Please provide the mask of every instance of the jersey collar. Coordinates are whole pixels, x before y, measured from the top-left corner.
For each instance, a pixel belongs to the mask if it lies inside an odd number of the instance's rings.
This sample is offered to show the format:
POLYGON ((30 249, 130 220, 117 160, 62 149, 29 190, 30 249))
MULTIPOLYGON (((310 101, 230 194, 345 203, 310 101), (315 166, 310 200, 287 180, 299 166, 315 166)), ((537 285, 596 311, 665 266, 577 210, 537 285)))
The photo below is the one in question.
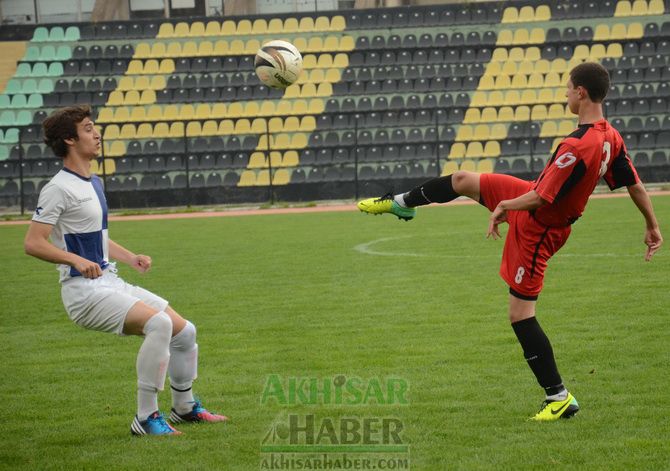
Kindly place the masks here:
POLYGON ((75 176, 80 179, 84 181, 90 182, 91 181, 91 177, 85 177, 67 168, 63 167, 61 170, 75 176))

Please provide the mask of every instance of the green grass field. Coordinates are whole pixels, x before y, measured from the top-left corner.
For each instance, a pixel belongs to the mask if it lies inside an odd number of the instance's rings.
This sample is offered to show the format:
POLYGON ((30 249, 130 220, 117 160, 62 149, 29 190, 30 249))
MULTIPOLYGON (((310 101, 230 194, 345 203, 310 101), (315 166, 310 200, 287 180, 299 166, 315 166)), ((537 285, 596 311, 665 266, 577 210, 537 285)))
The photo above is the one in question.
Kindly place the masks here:
MULTIPOLYGON (((1 367, 0 409, 1 417, 0 467, 7 469, 203 469, 249 470, 261 467, 260 446, 274 419, 289 414, 313 414, 319 417, 395 417, 402 421, 412 470, 511 469, 657 470, 670 468, 669 382, 670 247, 664 247, 650 264, 643 261, 643 219, 629 199, 593 200, 563 250, 551 261, 537 315, 552 342, 562 376, 583 407, 575 419, 542 425, 527 421, 544 398, 523 357, 506 315, 508 293, 498 273, 502 241, 485 240, 488 212, 477 205, 421 209, 416 219, 408 224, 387 216, 376 218, 355 212, 234 217, 110 223, 110 237, 135 251, 152 255, 155 267, 145 276, 122 266, 120 275, 169 299, 173 307, 197 325, 200 350, 199 378, 194 387, 207 406, 232 418, 226 425, 182 426, 183 436, 164 439, 131 438, 129 428, 135 409, 135 358, 141 339, 85 331, 69 321, 62 306, 55 267, 23 255, 22 242, 26 226, 0 226, 1 367), (288 378, 401 378, 409 384, 408 404, 288 405, 260 401, 269 374, 288 378)), ((652 198, 665 236, 670 238, 670 196, 652 198)), ((159 396, 163 412, 169 411, 169 391, 159 396)))

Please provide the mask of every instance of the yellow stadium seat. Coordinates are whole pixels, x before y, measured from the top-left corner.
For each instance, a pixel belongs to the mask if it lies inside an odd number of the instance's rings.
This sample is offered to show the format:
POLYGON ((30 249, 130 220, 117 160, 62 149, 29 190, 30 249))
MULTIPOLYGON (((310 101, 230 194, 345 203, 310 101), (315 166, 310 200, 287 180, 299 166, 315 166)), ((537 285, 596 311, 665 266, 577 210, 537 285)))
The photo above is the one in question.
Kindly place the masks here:
POLYGON ((455 140, 458 141, 468 141, 473 139, 473 127, 469 125, 461 125, 457 131, 455 140))
POLYGON ((254 118, 251 122, 250 128, 251 132, 251 133, 258 134, 264 133, 267 131, 266 126, 267 128, 266 120, 262 118, 254 118))
POLYGON ((104 107, 100 109, 100 110, 96 121, 100 123, 106 123, 113 122, 114 118, 114 113, 112 108, 108 108, 104 107))
MULTIPOLYGON (((154 59, 150 59, 145 62, 143 71, 141 72, 144 74, 151 75, 160 73, 159 69, 159 65, 158 61, 154 59)), ((167 60, 169 59, 164 59, 167 60)))
POLYGON ((524 60, 529 61, 533 61, 533 62, 541 60, 541 51, 539 47, 535 46, 531 46, 531 47, 526 48, 525 53, 524 60))
POLYGON ((631 3, 627 0, 621 0, 617 2, 617 3, 614 15, 616 17, 623 17, 630 16, 631 14, 632 6, 631 8, 631 3))
POLYGON ((294 133, 291 139, 290 148, 295 149, 302 149, 306 147, 307 147, 308 142, 306 133, 294 133))
POLYGON ((529 40, 529 44, 543 44, 545 41, 546 36, 545 31, 544 29, 540 28, 533 28, 530 32, 529 40))
POLYGON ((540 132, 540 137, 552 137, 557 135, 558 134, 558 130, 556 121, 545 121, 542 125, 540 132))
POLYGON ((535 21, 549 21, 551 18, 551 13, 550 9, 548 5, 540 5, 536 7, 535 12, 535 21))
POLYGON ((594 35, 594 41, 606 41, 610 39, 610 30, 609 25, 605 24, 599 24, 595 26, 594 35))
POLYGON ((551 104, 548 110, 547 119, 562 119, 564 116, 564 109, 563 105, 557 104, 551 104))
POLYGON ((161 75, 157 75, 152 77, 151 78, 149 88, 153 90, 161 90, 165 88, 166 84, 165 77, 161 75))
POLYGON ((270 154, 270 165, 274 168, 281 167, 282 165, 282 152, 276 151, 271 151, 270 154))
POLYGON ((559 87, 563 85, 560 78, 560 74, 556 72, 551 72, 547 73, 544 79, 544 86, 547 87, 559 87))
POLYGON ((339 45, 340 41, 337 37, 333 36, 327 36, 323 42, 322 50, 325 51, 336 52, 340 50, 340 46, 339 45))
POLYGON ((168 121, 171 121, 178 120, 180 115, 178 110, 177 105, 167 105, 162 109, 162 113, 163 117, 159 119, 164 119, 168 121))
POLYGON ((229 104, 228 109, 228 116, 232 118, 241 117, 245 115, 244 110, 243 104, 239 102, 234 102, 229 104))
POLYGON ((249 39, 245 44, 245 52, 250 55, 255 55, 258 50, 260 49, 261 45, 259 40, 257 39, 249 39))
POLYGON ((525 6, 521 7, 518 13, 518 22, 530 22, 535 21, 535 12, 532 6, 525 6))
POLYGON ((198 53, 198 45, 193 41, 186 41, 182 46, 182 56, 192 57, 197 55, 198 53))
POLYGON ((229 48, 230 54, 237 55, 241 55, 245 53, 245 42, 239 39, 234 40, 230 42, 230 46, 229 48))
POLYGON ((488 96, 487 92, 480 90, 476 90, 472 96, 470 106, 473 107, 482 107, 488 103, 487 98, 488 100, 488 96))
POLYGON ((517 73, 522 74, 529 75, 535 72, 535 70, 534 63, 528 60, 523 60, 518 64, 517 69, 517 73))
POLYGON ((169 137, 175 138, 176 137, 184 137, 185 135, 185 127, 183 122, 172 122, 170 125, 169 137))
POLYGON ((475 160, 471 160, 467 159, 461 162, 460 169, 462 171, 475 172, 476 168, 475 160))
POLYGON ((500 74, 502 69, 500 61, 494 61, 492 60, 486 64, 486 68, 483 76, 487 76, 494 77, 500 74))
POLYGON ((551 63, 551 72, 562 73, 566 71, 567 69, 567 63, 565 59, 560 58, 553 60, 551 63))
POLYGON ((347 35, 340 38, 338 50, 340 51, 344 51, 349 52, 354 50, 355 46, 354 40, 352 36, 347 35))
POLYGON ((529 75, 528 80, 528 86, 531 88, 542 88, 544 85, 544 76, 540 73, 533 73, 529 75))
POLYGON ((218 132, 221 135, 226 135, 233 134, 235 126, 234 121, 229 119, 224 119, 226 120, 223 120, 219 123, 218 132))
POLYGON ((477 108, 470 108, 466 110, 466 112, 463 121, 464 124, 468 124, 479 123, 481 118, 480 114, 480 110, 477 108))
POLYGON ((281 133, 274 136, 274 139, 271 138, 271 148, 280 150, 282 149, 286 149, 290 148, 290 139, 289 134, 281 133))
POLYGON ((323 82, 318 85, 316 93, 316 96, 321 97, 328 97, 332 96, 333 92, 332 86, 331 83, 325 82, 323 82))
POLYGON ((314 22, 313 28, 315 32, 322 32, 320 33, 326 32, 331 30, 330 23, 330 19, 329 21, 328 17, 322 16, 318 16, 314 22))
POLYGON ((200 122, 196 121, 191 121, 187 123, 186 128, 186 136, 189 137, 196 137, 201 135, 202 129, 200 122))
POLYGON ((584 44, 580 44, 575 47, 573 54, 573 58, 581 59, 585 59, 589 57, 590 52, 588 46, 584 44))
MULTIPOLYGON (((307 39, 302 37, 298 37, 293 40, 293 43, 296 48, 300 51, 306 51, 307 47, 307 39)), ((303 63, 305 58, 303 53, 303 63)))
POLYGON ((623 56, 623 49, 621 44, 619 43, 610 43, 607 47, 607 51, 606 56, 609 57, 615 58, 619 58, 623 56))
POLYGON ((650 0, 648 7, 648 14, 653 15, 663 15, 665 12, 665 8, 663 0, 650 0))
MULTIPOLYGON (((475 170, 479 173, 492 173, 493 171, 493 160, 489 159, 480 159, 477 163, 477 170, 475 170)), ((486 154, 486 150, 485 148, 485 152, 486 154)))
MULTIPOLYGON (((182 55, 182 43, 174 41, 169 43, 168 43, 163 56, 168 57, 178 57, 182 55)), ((157 57, 162 57, 158 56, 152 54, 152 56, 157 57)), ((154 45, 155 47, 158 43, 154 45)))
POLYGON ((116 90, 122 91, 126 91, 134 89, 135 87, 134 77, 128 76, 120 77, 116 90))
POLYGON ((565 102, 566 97, 565 96, 565 89, 560 88, 556 88, 558 89, 555 89, 554 97, 553 101, 557 103, 562 102, 560 103, 565 102))
POLYGON ((490 130, 488 125, 486 124, 479 124, 474 127, 473 134, 473 140, 488 140, 490 135, 490 130))
POLYGON ((229 52, 228 41, 222 40, 217 40, 214 44, 214 46, 213 55, 222 56, 224 55, 228 55, 229 52))
POLYGON ((547 108, 545 105, 539 104, 537 105, 533 105, 532 109, 531 110, 531 120, 536 121, 542 120, 546 119, 548 114, 547 112, 547 108))
POLYGON ((307 43, 307 46, 305 50, 307 52, 320 52, 324 51, 323 42, 322 38, 318 36, 314 36, 309 39, 307 43))
POLYGON ((511 48, 508 54, 508 59, 509 61, 513 61, 520 62, 524 60, 525 54, 524 48, 516 46, 518 47, 515 47, 511 48))
POLYGON ((493 76, 485 75, 480 78, 480 79, 478 87, 479 90, 490 90, 495 88, 495 80, 493 76))
POLYGON ((128 107, 123 106, 116 108, 114 115, 114 121, 124 123, 130 121, 130 112, 128 107))
MULTIPOLYGON (((497 76, 503 75, 507 75, 511 76, 517 74, 518 70, 518 68, 517 61, 511 59, 506 62, 502 63, 501 67, 501 71, 499 75, 497 76)), ((520 48, 515 48, 518 49, 520 48)))
POLYGON ((284 20, 283 32, 286 33, 292 33, 299 32, 299 24, 297 19, 293 17, 289 17, 284 20))
POLYGON ((538 103, 537 90, 535 89, 527 89, 522 91, 520 99, 520 103, 524 104, 528 104, 530 105, 538 103))
POLYGON ((537 98, 537 103, 553 103, 554 101, 554 89, 552 88, 544 88, 539 90, 537 98))
POLYGON ((119 106, 123 104, 124 102, 124 97, 123 92, 115 90, 111 92, 108 98, 106 105, 109 106, 119 106))
POLYGON ((266 34, 268 31, 268 24, 266 20, 262 18, 260 18, 253 21, 252 28, 251 34, 257 35, 266 34))
POLYGON ((496 108, 492 107, 486 107, 482 109, 480 121, 483 122, 494 122, 498 120, 498 114, 496 108))
POLYGON ((534 71, 538 73, 545 74, 549 72, 550 70, 550 64, 548 60, 544 59, 540 59, 534 63, 535 67, 534 71))
POLYGON ((218 125, 217 121, 213 120, 208 120, 203 123, 202 128, 201 135, 204 136, 213 136, 218 134, 218 125))
POLYGON ((251 132, 251 124, 249 120, 250 119, 243 118, 235 121, 235 134, 250 134, 251 132))
POLYGON ((488 94, 488 103, 492 106, 500 106, 504 104, 504 96, 502 92, 497 90, 493 91, 488 94))
POLYGON ((179 118, 177 119, 186 120, 191 120, 195 119, 195 109, 193 105, 189 104, 184 104, 180 106, 179 111, 179 118))
POLYGON ((141 59, 151 57, 151 51, 152 47, 147 43, 141 42, 139 43, 138 43, 133 56, 136 59, 141 59))
POLYGON ((271 18, 268 24, 267 33, 270 34, 277 34, 282 32, 283 28, 283 23, 281 19, 277 18, 271 18))
POLYGON ((265 153, 257 151, 258 152, 253 152, 250 156, 249 161, 247 167, 252 169, 255 168, 263 168, 267 167, 267 161, 265 153))
POLYGON ((330 23, 330 30, 333 31, 344 31, 346 28, 346 21, 343 15, 336 15, 331 18, 330 23))
POLYGON ((105 141, 109 140, 118 139, 120 134, 119 126, 115 124, 109 124, 104 127, 103 137, 105 141))
POLYGON ((140 91, 150 88, 150 77, 148 76, 140 76, 136 77, 130 89, 134 89, 140 91))
POLYGON ((601 44, 593 44, 590 49, 589 58, 589 60, 596 61, 598 61, 603 58, 607 56, 606 51, 605 45, 601 44))
POLYGON ((501 122, 510 122, 514 120, 514 111, 512 107, 510 106, 502 106, 498 111, 498 121, 501 122))
POLYGON ((205 32, 204 35, 207 36, 219 36, 221 33, 221 26, 219 22, 217 21, 209 21, 206 26, 205 32))
POLYGON ((174 30, 174 37, 181 38, 188 37, 190 32, 189 24, 185 22, 179 22, 175 25, 174 30))
MULTIPOLYGON (((317 68, 330 68, 334 66, 333 57, 329 54, 321 54, 318 59, 317 64, 317 68)), ((343 54, 342 55, 346 57, 347 56, 343 54)), ((342 54, 337 54, 339 56, 342 54)))
POLYGON ((141 121, 147 121, 147 114, 145 109, 144 106, 136 106, 131 109, 130 117, 130 121, 136 122, 141 121))
MULTIPOLYGON (((498 47, 493 50, 491 61, 494 62, 504 62, 508 60, 508 53, 506 48, 502 47, 498 47)), ((511 44, 511 40, 510 38, 510 42, 511 44)))
POLYGON ((306 132, 311 132, 315 130, 316 128, 316 120, 314 116, 303 116, 300 121, 299 131, 306 132))
POLYGON ((159 29, 157 36, 157 38, 164 38, 173 37, 174 35, 174 28, 172 24, 170 23, 162 23, 159 29))
POLYGON ((315 115, 319 115, 325 111, 325 101, 322 99, 317 98, 309 100, 309 106, 306 108, 305 113, 309 113, 315 115))
POLYGON ((210 41, 200 41, 198 44, 197 55, 200 56, 210 56, 214 54, 214 47, 212 42, 210 41))
POLYGON ((195 21, 190 25, 190 29, 189 30, 188 35, 192 37, 202 37, 206 35, 205 25, 203 22, 199 21, 195 21))
POLYGON ((240 179, 237 185, 241 187, 250 186, 256 186, 256 173, 252 170, 245 170, 240 174, 240 179))
POLYGON ((283 97, 285 99, 290 99, 297 98, 301 95, 301 90, 300 86, 296 85, 294 85, 286 88, 283 97))
POLYGON ((220 103, 218 102, 211 105, 210 117, 215 118, 222 118, 226 116, 227 112, 227 107, 225 103, 220 103))
POLYGON ((498 36, 496 44, 498 46, 508 46, 513 44, 514 37, 514 33, 510 30, 504 29, 506 30, 501 30, 498 34, 498 36))
MULTIPOLYGON (((259 150, 266 150, 268 149, 267 136, 264 134, 259 137, 258 145, 257 143, 256 149, 259 150)), ((273 138, 271 135, 270 137, 271 141, 273 138)))
POLYGON ((491 124, 490 130, 489 139, 496 140, 501 140, 507 138, 507 127, 501 123, 491 124))
MULTIPOLYGON (((118 141, 112 141, 111 143, 105 152, 105 156, 111 157, 124 155, 126 153, 126 149, 124 141, 116 140, 118 141)), ((105 143, 108 144, 110 143, 105 143)))
POLYGON ((291 116, 286 118, 284 122, 283 129, 286 132, 296 132, 300 130, 300 122, 298 117, 294 116, 291 116))
POLYGON ((529 31, 524 28, 520 28, 515 30, 513 38, 513 44, 518 45, 526 45, 530 43, 530 38, 529 31))
POLYGON ((142 123, 137 126, 136 133, 136 138, 141 139, 153 138, 153 128, 152 124, 148 123, 142 123))
POLYGON ((285 152, 283 156, 282 162, 282 166, 287 167, 294 167, 299 165, 299 157, 297 152, 293 150, 288 150, 290 151, 285 152))
POLYGON ((221 35, 225 36, 232 35, 236 34, 236 25, 234 21, 230 20, 224 20, 221 26, 221 35))
POLYGON ((640 16, 647 15, 649 14, 648 9, 648 5, 646 0, 635 0, 632 5, 631 12, 631 16, 640 16))
POLYGON ((626 39, 627 35, 627 29, 625 24, 621 23, 617 23, 612 26, 610 32, 610 40, 621 40, 626 39))
POLYGON ((482 157, 496 157, 500 156, 501 152, 500 145, 498 141, 487 141, 484 147, 482 157))
POLYGON ((269 132, 274 134, 275 133, 281 132, 284 130, 283 119, 280 117, 272 117, 267 121, 267 125, 269 128, 269 132))
MULTIPOLYGON (((292 109, 293 103, 289 100, 280 100, 276 105, 275 114, 282 116, 292 114, 292 109)), ((299 101, 304 103, 304 100, 295 100, 295 102, 299 102, 299 101)))
POLYGON ((515 110, 515 113, 514 120, 519 122, 524 121, 528 121, 530 118, 530 109, 527 105, 523 105, 521 106, 517 106, 515 110))
POLYGON ((501 22, 502 23, 515 23, 520 20, 519 19, 519 13, 516 7, 507 7, 503 12, 503 16, 501 22))
POLYGON ((517 74, 512 77, 511 86, 513 88, 524 88, 528 87, 528 80, 526 75, 522 74, 517 74))
POLYGON ((466 145, 462 142, 455 142, 451 147, 449 154, 449 159, 459 159, 464 157, 465 155, 466 149, 466 145))
POLYGON ((454 173, 459 170, 458 164, 457 162, 453 161, 448 161, 444 164, 441 175, 446 176, 454 173))
POLYGON ((468 143, 467 148, 465 155, 466 158, 479 158, 483 156, 484 152, 483 146, 481 142, 477 141, 472 142, 468 143))
POLYGON ((261 170, 257 172, 256 179, 256 186, 268 186, 270 181, 269 178, 269 171, 267 170, 261 170))
POLYGON ((141 74, 143 70, 143 62, 140 60, 131 60, 129 63, 128 68, 126 72, 127 75, 141 74))
POLYGON ((638 22, 633 22, 635 23, 630 23, 628 26, 628 30, 626 38, 629 39, 639 39, 643 37, 644 32, 642 24, 638 22))
POLYGON ((511 80, 509 75, 500 75, 496 77, 495 82, 494 88, 498 90, 505 90, 511 87, 511 80))
POLYGON ((140 98, 138 104, 144 104, 142 105, 152 104, 156 102, 156 95, 154 90, 142 90, 140 98))
POLYGON ((246 19, 242 19, 237 23, 236 30, 236 34, 239 35, 248 35, 252 34, 252 24, 250 20, 246 19))
POLYGON ((313 18, 309 16, 305 16, 300 19, 299 24, 299 31, 302 33, 310 33, 314 31, 314 20, 313 18))
POLYGON ((560 123, 558 131, 560 135, 566 136, 573 132, 575 129, 575 122, 572 120, 564 120, 560 122, 560 123))
POLYGON ((205 103, 203 104, 198 104, 195 109, 194 112, 194 118, 199 120, 203 120, 213 117, 211 116, 211 112, 210 105, 205 103))

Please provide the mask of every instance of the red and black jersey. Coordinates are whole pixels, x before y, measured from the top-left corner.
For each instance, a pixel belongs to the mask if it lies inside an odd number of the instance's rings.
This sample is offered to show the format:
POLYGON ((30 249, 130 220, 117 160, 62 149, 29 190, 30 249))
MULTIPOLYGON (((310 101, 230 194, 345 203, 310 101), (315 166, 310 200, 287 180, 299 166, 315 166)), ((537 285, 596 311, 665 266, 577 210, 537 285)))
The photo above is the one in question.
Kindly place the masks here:
POLYGON ((623 140, 618 131, 611 126, 607 120, 603 119, 594 123, 581 125, 561 142, 532 187, 547 204, 537 209, 533 214, 538 221, 548 226, 560 227, 571 224, 581 216, 588 200, 602 176, 611 190, 625 186, 634 185, 640 181, 637 173, 628 155, 623 140))

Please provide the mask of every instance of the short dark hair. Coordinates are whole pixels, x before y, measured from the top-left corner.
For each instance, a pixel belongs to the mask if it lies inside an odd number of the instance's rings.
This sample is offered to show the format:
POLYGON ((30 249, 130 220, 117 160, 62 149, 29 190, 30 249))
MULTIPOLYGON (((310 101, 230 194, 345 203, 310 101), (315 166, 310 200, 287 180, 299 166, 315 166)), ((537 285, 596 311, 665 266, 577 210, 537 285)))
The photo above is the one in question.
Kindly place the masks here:
POLYGON ((91 109, 89 105, 76 105, 59 109, 55 111, 48 117, 42 123, 45 144, 51 148, 56 156, 62 157, 66 157, 68 149, 65 139, 78 139, 77 124, 86 118, 91 116, 91 109))
POLYGON ((596 103, 602 102, 606 96, 610 86, 610 78, 607 69, 598 63, 588 62, 575 66, 570 73, 570 78, 574 87, 582 86, 586 89, 591 100, 596 103))

